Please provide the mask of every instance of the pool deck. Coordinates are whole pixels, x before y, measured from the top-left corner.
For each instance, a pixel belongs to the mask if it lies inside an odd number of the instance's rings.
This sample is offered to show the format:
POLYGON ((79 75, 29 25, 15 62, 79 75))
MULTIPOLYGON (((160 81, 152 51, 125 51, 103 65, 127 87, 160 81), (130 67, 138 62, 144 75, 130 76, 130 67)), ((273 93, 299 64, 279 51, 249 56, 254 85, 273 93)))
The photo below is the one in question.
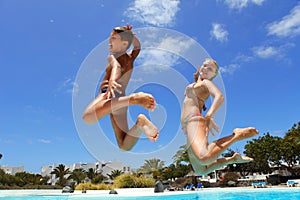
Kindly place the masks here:
POLYGON ((111 197, 116 195, 117 196, 124 196, 128 197, 135 196, 161 196, 168 195, 189 194, 194 193, 200 191, 166 191, 158 193, 154 193, 154 188, 122 188, 120 189, 114 189, 116 190, 118 194, 109 194, 110 190, 87 190, 85 194, 84 192, 83 194, 81 190, 75 190, 74 193, 62 193, 62 190, 8 190, 0 190, 0 197, 7 196, 33 196, 37 195, 42 196, 83 196, 81 197, 88 196, 109 196, 111 197))

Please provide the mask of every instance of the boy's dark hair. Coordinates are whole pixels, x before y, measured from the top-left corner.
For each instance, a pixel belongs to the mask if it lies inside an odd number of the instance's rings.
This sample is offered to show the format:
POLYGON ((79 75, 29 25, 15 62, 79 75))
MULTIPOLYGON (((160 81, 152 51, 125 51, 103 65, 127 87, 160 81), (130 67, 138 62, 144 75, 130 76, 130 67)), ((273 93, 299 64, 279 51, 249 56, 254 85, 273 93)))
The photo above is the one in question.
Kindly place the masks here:
POLYGON ((126 49, 127 49, 131 46, 133 39, 133 34, 131 30, 128 30, 124 27, 116 27, 112 30, 114 31, 120 35, 122 41, 128 41, 128 45, 126 49))

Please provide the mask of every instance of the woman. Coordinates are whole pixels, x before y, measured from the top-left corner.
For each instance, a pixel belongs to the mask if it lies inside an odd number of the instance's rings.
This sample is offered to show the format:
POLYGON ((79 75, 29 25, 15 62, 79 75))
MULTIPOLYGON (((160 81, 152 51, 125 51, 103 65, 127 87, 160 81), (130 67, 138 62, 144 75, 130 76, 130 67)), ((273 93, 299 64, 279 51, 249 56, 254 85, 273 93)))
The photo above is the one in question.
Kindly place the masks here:
POLYGON ((232 157, 218 158, 230 145, 239 140, 251 137, 259 133, 254 127, 234 129, 233 134, 220 139, 209 144, 208 143, 208 135, 210 131, 214 136, 214 131, 219 132, 219 128, 215 122, 213 117, 224 101, 224 97, 220 91, 211 80, 217 76, 219 68, 217 62, 212 59, 206 59, 203 63, 201 67, 198 67, 197 72, 194 74, 195 82, 186 87, 185 96, 182 107, 181 122, 183 130, 187 137, 188 149, 189 158, 196 174, 201 175, 207 174, 225 165, 235 163, 243 163, 252 161, 252 158, 240 155, 239 153, 235 153, 232 157), (204 104, 211 94, 213 101, 205 116, 202 115, 202 108, 206 109, 204 104))

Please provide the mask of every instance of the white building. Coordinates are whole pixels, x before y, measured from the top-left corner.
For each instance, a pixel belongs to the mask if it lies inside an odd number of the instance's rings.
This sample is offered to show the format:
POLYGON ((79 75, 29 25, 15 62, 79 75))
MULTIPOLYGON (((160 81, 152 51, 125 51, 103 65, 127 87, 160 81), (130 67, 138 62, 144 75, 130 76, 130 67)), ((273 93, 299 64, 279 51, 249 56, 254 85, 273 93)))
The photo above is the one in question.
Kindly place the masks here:
POLYGON ((6 173, 11 175, 15 175, 15 174, 20 172, 24 172, 24 166, 0 166, 0 170, 1 169, 6 173))
POLYGON ((103 175, 108 176, 106 175, 111 174, 112 171, 117 170, 118 170, 125 173, 131 173, 132 171, 130 167, 128 166, 123 165, 121 162, 117 161, 115 161, 111 162, 101 163, 100 169, 100 173, 101 171, 103 175))
MULTIPOLYGON (((96 172, 101 173, 105 176, 106 176, 112 172, 112 171, 117 170, 121 171, 125 173, 131 173, 132 171, 131 167, 123 165, 121 162, 117 161, 111 161, 107 162, 103 162, 83 163, 76 163, 70 166, 66 165, 65 166, 66 169, 70 168, 69 169, 70 173, 76 169, 84 169, 82 170, 87 171, 91 168, 96 171, 96 172)), ((54 164, 51 166, 43 166, 41 169, 41 174, 43 177, 48 176, 50 177, 48 184, 55 185, 56 181, 57 183, 58 178, 56 178, 54 174, 50 174, 55 168, 59 166, 58 164, 54 164)))

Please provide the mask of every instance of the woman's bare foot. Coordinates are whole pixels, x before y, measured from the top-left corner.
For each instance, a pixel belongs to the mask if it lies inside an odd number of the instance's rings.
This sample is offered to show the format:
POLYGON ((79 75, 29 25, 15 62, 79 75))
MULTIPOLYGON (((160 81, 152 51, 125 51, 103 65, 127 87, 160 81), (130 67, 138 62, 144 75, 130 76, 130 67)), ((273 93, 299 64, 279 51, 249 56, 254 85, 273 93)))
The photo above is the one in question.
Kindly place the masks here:
POLYGON ((159 135, 158 129, 152 123, 152 122, 147 119, 145 115, 141 114, 138 117, 137 122, 137 126, 139 126, 145 134, 146 134, 150 141, 154 142, 155 141, 158 139, 159 135))
POLYGON ((233 133, 236 140, 240 140, 252 137, 258 134, 258 130, 253 127, 250 127, 246 128, 238 128, 234 129, 233 133))
POLYGON ((232 162, 235 163, 247 163, 253 161, 253 158, 247 157, 248 156, 243 156, 238 153, 233 153, 235 154, 231 157, 233 158, 232 162))
POLYGON ((151 94, 148 94, 143 92, 139 92, 130 95, 130 103, 133 104, 137 104, 142 106, 149 110, 153 111, 154 110, 156 106, 156 102, 154 98, 151 94))

